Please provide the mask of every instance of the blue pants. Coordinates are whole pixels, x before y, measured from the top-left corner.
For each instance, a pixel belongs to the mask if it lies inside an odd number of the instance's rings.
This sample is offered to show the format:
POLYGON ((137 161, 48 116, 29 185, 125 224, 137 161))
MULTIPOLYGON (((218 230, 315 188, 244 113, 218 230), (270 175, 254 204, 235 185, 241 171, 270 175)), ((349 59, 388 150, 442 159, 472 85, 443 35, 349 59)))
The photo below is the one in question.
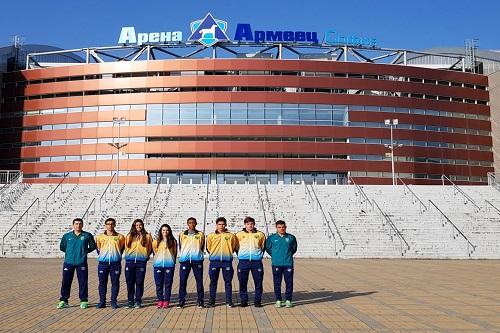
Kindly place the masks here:
POLYGON ((272 266, 273 277, 274 287, 275 299, 280 301, 282 300, 281 289, 282 278, 284 277, 286 287, 285 290, 285 300, 292 301, 293 285, 293 275, 294 271, 292 266, 272 266))
POLYGON ((81 302, 88 301, 88 267, 86 262, 79 265, 73 265, 65 263, 63 265, 61 293, 60 301, 68 301, 70 297, 71 286, 73 279, 75 271, 76 271, 79 285, 79 297, 81 302))
POLYGON ((210 300, 215 300, 216 296, 217 286, 220 271, 221 269, 225 285, 225 295, 226 303, 232 302, 232 281, 234 273, 232 262, 222 261, 210 261, 209 269, 210 285, 210 300))
POLYGON ((106 300, 108 277, 109 275, 111 282, 111 303, 116 303, 119 291, 120 285, 119 279, 121 274, 121 262, 99 262, 98 265, 99 294, 100 302, 105 304, 106 300))
POLYGON ((197 288, 197 302, 203 302, 204 298, 203 277, 203 261, 192 261, 190 262, 184 262, 180 263, 179 272, 180 279, 179 290, 179 302, 181 303, 185 302, 185 300, 187 293, 187 281, 192 268, 196 282, 197 288))
POLYGON ((237 271, 238 269, 239 290, 240 298, 241 302, 248 302, 248 294, 247 287, 249 275, 251 271, 255 286, 255 302, 260 303, 261 301, 263 290, 263 282, 264 272, 263 265, 261 260, 249 261, 251 260, 239 260, 237 271))
POLYGON ((133 261, 127 261, 125 267, 125 272, 126 282, 127 286, 128 302, 132 302, 141 303, 144 290, 144 282, 146 271, 146 261, 138 261, 134 263, 133 261))
POLYGON ((156 287, 157 301, 165 301, 170 302, 172 285, 174 275, 175 267, 153 267, 154 273, 154 278, 156 287))

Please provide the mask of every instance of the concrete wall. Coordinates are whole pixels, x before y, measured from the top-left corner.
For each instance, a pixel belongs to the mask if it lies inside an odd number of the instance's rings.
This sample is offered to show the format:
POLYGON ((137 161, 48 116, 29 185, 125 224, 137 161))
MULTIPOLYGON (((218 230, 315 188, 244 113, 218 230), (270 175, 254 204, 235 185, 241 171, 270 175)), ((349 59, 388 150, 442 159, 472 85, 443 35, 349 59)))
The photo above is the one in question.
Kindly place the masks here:
POLYGON ((494 166, 495 172, 500 172, 500 71, 496 72, 488 76, 489 80, 490 104, 491 118, 492 134, 493 144, 494 162, 494 166))

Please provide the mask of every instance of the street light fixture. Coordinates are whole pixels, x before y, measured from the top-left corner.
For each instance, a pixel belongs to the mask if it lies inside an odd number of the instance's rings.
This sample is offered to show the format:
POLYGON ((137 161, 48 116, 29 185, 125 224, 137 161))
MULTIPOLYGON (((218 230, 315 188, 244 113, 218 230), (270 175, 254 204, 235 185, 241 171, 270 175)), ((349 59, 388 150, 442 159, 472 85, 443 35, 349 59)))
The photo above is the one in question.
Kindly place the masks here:
POLYGON ((119 184, 119 175, 120 155, 120 149, 128 145, 126 143, 122 144, 120 144, 120 138, 121 140, 120 132, 121 124, 123 124, 126 122, 126 118, 121 117, 121 118, 114 117, 113 120, 113 128, 116 124, 118 127, 118 137, 117 142, 109 143, 108 144, 113 147, 117 150, 117 163, 116 180, 116 184, 119 184))
POLYGON ((386 126, 390 126, 390 145, 385 144, 384 146, 390 150, 391 158, 392 179, 392 185, 396 185, 395 169, 394 156, 394 150, 398 148, 402 147, 402 144, 394 145, 393 134, 393 127, 397 126, 398 124, 398 119, 385 119, 384 123, 385 123, 386 126))

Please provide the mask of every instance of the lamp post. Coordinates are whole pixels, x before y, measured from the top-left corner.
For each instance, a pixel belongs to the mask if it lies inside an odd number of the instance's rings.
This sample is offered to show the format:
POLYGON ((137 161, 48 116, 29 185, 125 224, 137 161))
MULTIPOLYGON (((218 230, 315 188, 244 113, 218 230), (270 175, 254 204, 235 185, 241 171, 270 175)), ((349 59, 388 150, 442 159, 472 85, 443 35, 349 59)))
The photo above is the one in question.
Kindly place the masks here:
POLYGON ((108 144, 113 147, 117 150, 117 163, 116 180, 116 184, 119 184, 119 174, 120 154, 120 149, 126 146, 127 145, 126 143, 122 144, 120 144, 120 140, 121 138, 120 134, 121 124, 125 123, 126 122, 126 118, 121 117, 121 118, 114 117, 113 120, 113 128, 116 124, 118 127, 118 137, 117 142, 109 143, 108 144))
POLYGON ((392 185, 396 185, 395 169, 394 156, 394 151, 396 148, 400 148, 403 144, 399 144, 395 146, 394 147, 393 132, 393 128, 398 125, 398 119, 385 119, 384 123, 385 123, 386 126, 390 126, 390 145, 385 144, 384 146, 390 150, 391 154, 391 159, 392 179, 392 185))

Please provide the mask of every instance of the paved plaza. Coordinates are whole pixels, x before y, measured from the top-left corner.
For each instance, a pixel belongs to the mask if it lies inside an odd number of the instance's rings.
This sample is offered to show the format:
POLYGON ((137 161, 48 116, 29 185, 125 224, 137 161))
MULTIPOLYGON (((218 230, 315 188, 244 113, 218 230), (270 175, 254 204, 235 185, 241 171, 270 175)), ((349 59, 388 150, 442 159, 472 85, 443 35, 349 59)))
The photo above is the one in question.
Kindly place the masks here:
MULTIPOLYGON (((266 272, 264 286, 263 308, 246 307, 227 308, 222 304, 223 296, 222 278, 219 282, 218 306, 210 309, 197 309, 194 303, 194 278, 188 286, 188 306, 183 309, 156 309, 154 285, 150 266, 147 273, 144 305, 143 309, 107 308, 98 310, 93 307, 86 310, 79 309, 76 276, 73 286, 69 309, 56 310, 59 294, 62 259, 0 259, 0 332, 245 332, 500 332, 500 261, 380 260, 366 260, 300 259, 296 260, 294 307, 275 309, 269 261, 265 262, 266 272)), ((89 292, 91 305, 95 304, 97 297, 96 261, 90 258, 89 292)), ((119 299, 122 304, 126 299, 126 289, 123 273, 119 299)), ((177 301, 178 277, 176 273, 173 290, 173 304, 177 301)), ((238 283, 236 277, 233 283, 235 304, 240 303, 237 293, 238 283)), ((205 270, 205 289, 207 298, 208 278, 205 270)))

